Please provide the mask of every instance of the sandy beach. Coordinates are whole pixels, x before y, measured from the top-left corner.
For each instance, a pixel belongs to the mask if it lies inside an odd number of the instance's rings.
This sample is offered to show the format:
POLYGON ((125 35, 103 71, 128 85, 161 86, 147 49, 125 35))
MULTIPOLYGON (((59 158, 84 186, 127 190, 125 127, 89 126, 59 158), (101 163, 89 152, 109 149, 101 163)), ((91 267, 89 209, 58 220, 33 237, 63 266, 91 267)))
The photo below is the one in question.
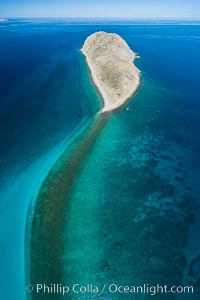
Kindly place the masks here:
POLYGON ((118 35, 114 33, 98 32, 89 36, 86 40, 81 50, 84 55, 85 55, 87 63, 91 72, 91 76, 103 99, 103 108, 100 112, 111 111, 123 105, 127 100, 131 98, 138 88, 140 84, 140 71, 133 63, 137 56, 129 47, 125 41, 118 35))

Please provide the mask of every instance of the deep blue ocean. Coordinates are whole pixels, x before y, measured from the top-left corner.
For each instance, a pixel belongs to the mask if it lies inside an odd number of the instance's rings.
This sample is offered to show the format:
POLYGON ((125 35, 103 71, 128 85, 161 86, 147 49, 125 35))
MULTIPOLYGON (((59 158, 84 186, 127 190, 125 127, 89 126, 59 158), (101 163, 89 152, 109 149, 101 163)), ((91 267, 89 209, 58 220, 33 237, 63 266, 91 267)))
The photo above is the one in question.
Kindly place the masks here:
MULTIPOLYGON (((92 283, 101 285, 109 283, 128 285, 147 283, 151 284, 188 285, 195 286, 195 293, 190 295, 166 296, 155 295, 154 299, 199 299, 200 269, 200 122, 200 21, 139 21, 51 19, 12 19, 0 25, 0 217, 0 300, 26 300, 25 286, 27 282, 25 257, 26 247, 25 239, 26 223, 29 205, 37 195, 39 188, 53 165, 66 148, 85 127, 99 109, 101 104, 99 95, 91 81, 84 57, 80 51, 86 37, 96 31, 102 30, 120 34, 140 57, 135 63, 141 71, 141 86, 136 95, 122 108, 113 113, 98 139, 91 148, 79 171, 68 198, 67 217, 64 234, 65 238, 65 249, 63 274, 66 283, 72 284, 76 282, 83 284, 92 283)), ((129 296, 124 296, 106 294, 106 299, 134 299, 129 296)), ((94 294, 84 298, 76 295, 68 299, 102 299, 94 294)), ((135 299, 152 299, 151 295, 137 295, 135 299)))

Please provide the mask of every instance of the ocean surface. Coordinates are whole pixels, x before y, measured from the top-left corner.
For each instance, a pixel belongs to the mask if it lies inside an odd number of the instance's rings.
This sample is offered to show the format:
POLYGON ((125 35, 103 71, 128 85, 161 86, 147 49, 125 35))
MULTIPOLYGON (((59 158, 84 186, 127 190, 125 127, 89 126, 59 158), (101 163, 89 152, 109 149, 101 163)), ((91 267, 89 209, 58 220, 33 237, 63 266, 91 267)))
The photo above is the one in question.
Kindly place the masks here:
MULTIPOLYGON (((152 297, 156 299, 199 299, 200 269, 200 138, 200 99, 199 95, 200 77, 200 21, 130 21, 110 20, 14 19, 0 25, 0 214, 0 300, 24 300, 29 298, 24 286, 30 283, 31 263, 28 258, 30 253, 31 233, 42 230, 42 224, 31 231, 31 222, 42 185, 54 164, 58 161, 58 166, 53 174, 62 170, 65 163, 65 153, 71 143, 73 151, 84 145, 85 155, 81 156, 81 147, 73 161, 79 161, 70 184, 64 199, 63 215, 64 223, 58 226, 62 233, 62 266, 59 265, 60 282, 70 286, 76 283, 83 285, 92 284, 102 288, 104 284, 129 285, 193 285, 196 293, 187 295, 158 294, 152 297), (87 126, 93 123, 95 115, 101 107, 101 99, 93 84, 84 57, 79 50, 87 36, 99 29, 120 34, 140 57, 135 63, 142 73, 141 86, 136 95, 122 108, 114 112, 101 122, 101 130, 97 130, 91 134, 87 132, 87 126), (79 135, 84 143, 74 142, 79 135)), ((102 299, 100 293, 67 294, 65 299, 102 299)), ((110 294, 106 288, 104 295, 106 299, 133 299, 133 295, 110 294)), ((49 298, 33 295, 33 299, 63 299, 62 295, 53 295, 49 298)), ((134 295, 134 299, 152 299, 150 294, 134 295)), ((43 274, 42 266, 38 262, 38 272, 43 274)), ((45 187, 50 191, 51 179, 45 187)), ((44 205, 44 213, 39 216, 43 219, 46 210, 44 205)), ((52 224, 55 216, 51 216, 52 224)))

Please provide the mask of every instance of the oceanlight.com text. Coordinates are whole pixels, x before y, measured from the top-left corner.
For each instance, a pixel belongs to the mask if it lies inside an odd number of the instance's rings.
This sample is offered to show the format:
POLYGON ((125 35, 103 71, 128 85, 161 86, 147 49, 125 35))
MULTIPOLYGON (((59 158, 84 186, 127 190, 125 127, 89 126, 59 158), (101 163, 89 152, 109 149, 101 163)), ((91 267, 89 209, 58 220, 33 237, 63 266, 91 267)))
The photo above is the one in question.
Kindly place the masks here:
POLYGON ((39 283, 35 285, 27 284, 26 289, 27 293, 31 293, 33 292, 39 294, 59 294, 64 296, 70 293, 79 294, 80 296, 86 294, 109 294, 116 295, 122 294, 126 295, 131 294, 147 294, 151 296, 158 294, 194 294, 194 286, 172 286, 156 284, 156 285, 145 284, 136 286, 134 285, 118 285, 114 283, 108 284, 104 284, 103 286, 92 284, 87 284, 83 285, 78 283, 71 285, 64 285, 56 283, 48 285, 44 283, 39 283))

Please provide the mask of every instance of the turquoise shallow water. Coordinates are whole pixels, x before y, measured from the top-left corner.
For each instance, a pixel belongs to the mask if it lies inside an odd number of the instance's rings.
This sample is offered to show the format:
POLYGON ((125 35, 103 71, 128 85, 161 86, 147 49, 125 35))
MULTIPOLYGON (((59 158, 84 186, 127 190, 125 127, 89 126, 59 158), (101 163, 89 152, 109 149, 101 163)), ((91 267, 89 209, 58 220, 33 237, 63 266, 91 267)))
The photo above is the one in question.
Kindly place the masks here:
POLYGON ((62 22, 53 23, 36 21, 30 22, 13 20, 0 27, 0 32, 2 43, 0 51, 0 61, 4 76, 1 76, 1 116, 0 120, 1 132, 1 167, 0 176, 1 180, 0 203, 1 214, 0 231, 1 238, 0 257, 2 269, 0 276, 0 300, 20 300, 25 299, 25 264, 24 260, 25 236, 25 226, 29 204, 36 197, 38 189, 52 166, 72 139, 84 129, 99 104, 95 89, 87 87, 90 83, 84 59, 79 52, 79 45, 71 32, 74 27, 68 27, 62 22), (63 40, 64 32, 66 41, 63 40), (12 289, 9 287, 12 281, 12 289))
MULTIPOLYGON (((199 46, 199 27, 193 28, 195 36, 191 36, 191 28, 178 26, 134 27, 112 28, 112 30, 121 33, 129 43, 142 57, 136 63, 142 71, 142 86, 133 100, 122 109, 114 113, 83 165, 69 195, 65 234, 65 281, 72 285, 77 281, 81 285, 91 283, 102 288, 104 284, 134 285, 146 283, 153 285, 157 283, 171 285, 190 284, 195 286, 196 293, 188 296, 178 295, 177 299, 198 299, 199 265, 198 259, 199 240, 198 236, 199 212, 198 198, 199 192, 199 146, 198 137, 200 128, 199 122, 197 86, 198 80, 195 64, 200 64, 195 52, 199 46), (189 48, 191 57, 188 62, 189 48), (193 72, 194 76, 189 77, 193 72)), ((110 294, 106 290, 105 295, 106 299, 133 299, 131 295, 110 294)), ((155 299, 175 299, 174 295, 155 295, 155 299)), ((99 295, 88 293, 80 296, 89 299, 99 299, 99 295)), ((134 295, 135 299, 150 299, 148 295, 134 295)), ((80 294, 72 295, 73 299, 79 299, 80 294)))
MULTIPOLYGON (((88 76, 86 65, 78 50, 88 34, 101 29, 121 34, 129 44, 142 57, 136 63, 142 72, 142 85, 136 96, 123 108, 113 114, 98 139, 88 153, 67 196, 66 220, 64 234, 63 281, 70 285, 77 282, 81 284, 91 283, 101 286, 105 283, 128 284, 175 284, 188 283, 197 287, 199 280, 199 206, 198 202, 199 190, 199 99, 198 95, 200 62, 198 57, 200 30, 199 24, 152 24, 144 22, 140 23, 114 24, 69 23, 64 21, 24 21, 18 22, 14 20, 0 28, 0 33, 4 43, 0 51, 1 64, 4 68, 3 84, 1 90, 1 154, 2 162, 1 181, 2 185, 1 202, 1 262, 2 266, 0 296, 1 300, 21 300, 25 298, 24 289, 24 238, 26 214, 31 199, 37 194, 37 190, 53 163, 62 152, 71 132, 77 128, 81 129, 94 116, 99 100, 88 76), (10 282, 13 282, 13 289, 8 289, 10 282), (17 184, 13 188, 13 180, 17 184)), ((80 299, 100 299, 100 295, 82 294, 80 299)), ((106 292, 107 299, 124 299, 115 294, 111 296, 106 292)), ((137 299, 149 299, 149 295, 139 295, 137 299)), ((188 295, 186 299, 198 299, 197 295, 188 295)), ((69 299, 78 299, 80 295, 70 295, 69 299)), ((174 299, 173 295, 167 295, 164 299, 174 299)), ((177 299, 185 299, 181 294, 177 299)), ((162 299, 159 294, 155 299, 162 299)), ((127 299, 133 299, 128 294, 127 299)))

